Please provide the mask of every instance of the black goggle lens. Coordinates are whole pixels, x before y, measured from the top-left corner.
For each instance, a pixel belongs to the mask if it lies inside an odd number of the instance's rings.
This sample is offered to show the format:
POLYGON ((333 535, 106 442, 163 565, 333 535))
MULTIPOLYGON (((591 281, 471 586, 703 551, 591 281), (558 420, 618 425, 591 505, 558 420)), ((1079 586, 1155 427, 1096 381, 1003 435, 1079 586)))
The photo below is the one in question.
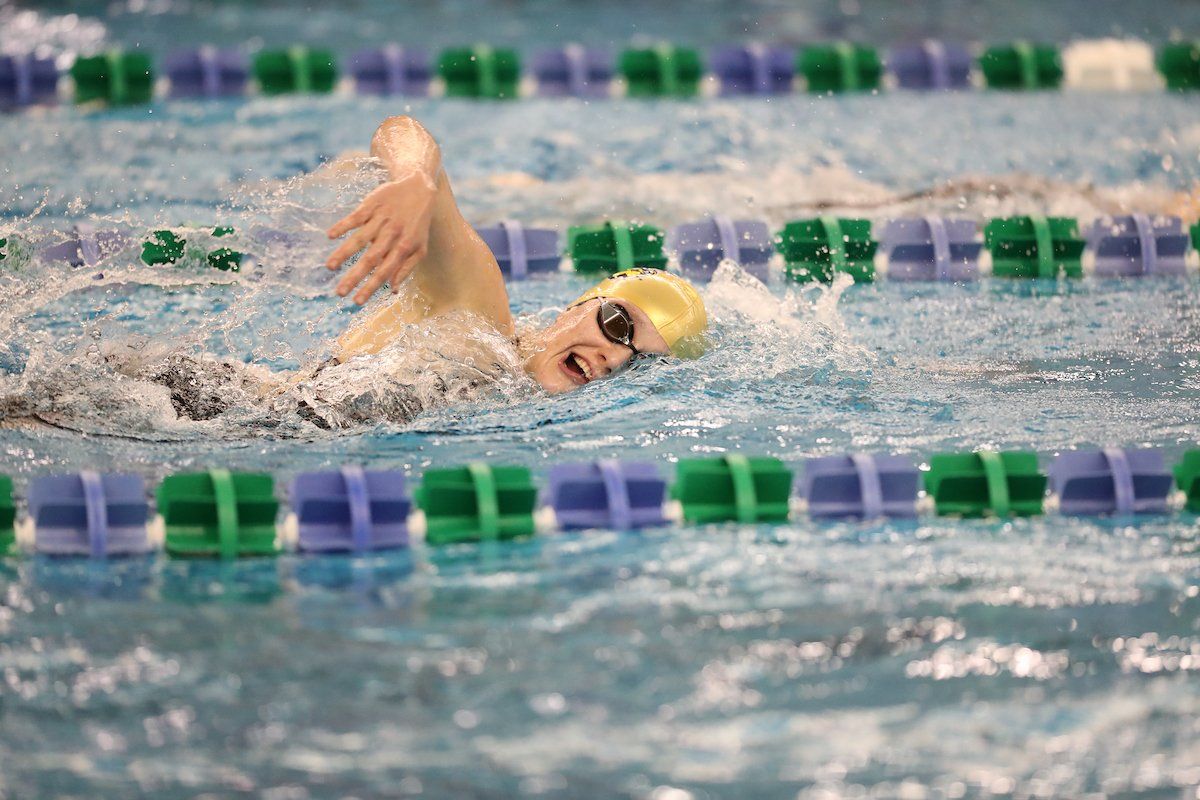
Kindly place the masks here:
POLYGON ((620 306, 602 299, 597 318, 601 331, 610 341, 627 346, 636 354, 638 353, 633 344, 634 329, 632 320, 625 309, 620 306))

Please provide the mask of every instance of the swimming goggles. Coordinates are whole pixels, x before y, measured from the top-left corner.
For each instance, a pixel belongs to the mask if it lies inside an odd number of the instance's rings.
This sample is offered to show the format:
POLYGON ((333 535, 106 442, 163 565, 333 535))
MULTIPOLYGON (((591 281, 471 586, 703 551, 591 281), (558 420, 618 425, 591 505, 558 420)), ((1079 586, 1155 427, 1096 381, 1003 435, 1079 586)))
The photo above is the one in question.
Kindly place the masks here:
POLYGON ((603 335, 611 342, 624 345, 632 351, 634 357, 642 355, 633 344, 634 334, 634 326, 633 321, 626 309, 619 305, 601 297, 597 318, 598 325, 603 335))

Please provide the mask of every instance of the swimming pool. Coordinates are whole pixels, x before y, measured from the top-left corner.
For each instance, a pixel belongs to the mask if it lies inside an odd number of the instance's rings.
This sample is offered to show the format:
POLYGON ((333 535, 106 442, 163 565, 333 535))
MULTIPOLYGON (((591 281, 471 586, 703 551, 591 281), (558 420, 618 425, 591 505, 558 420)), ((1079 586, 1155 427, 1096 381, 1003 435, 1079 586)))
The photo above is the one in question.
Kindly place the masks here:
MULTIPOLYGON (((368 557, 254 559, 228 564, 160 559, 101 564, 8 558, 0 567, 0 796, 155 796, 707 797, 1177 797, 1199 784, 1200 528, 1187 514, 1134 520, 1074 518, 684 527, 543 537, 491 547, 420 548, 368 557)), ((723 271, 704 291, 716 322, 714 349, 698 362, 652 364, 562 398, 524 395, 427 412, 410 424, 331 432, 297 424, 267 430, 249 410, 202 423, 176 423, 108 380, 99 352, 132 336, 287 368, 340 331, 353 312, 328 294, 322 231, 371 179, 365 174, 319 184, 295 178, 345 150, 362 149, 384 115, 410 112, 438 137, 464 213, 479 226, 507 218, 559 228, 616 216, 672 225, 719 210, 772 223, 828 212, 883 219, 931 213, 982 218, 1032 212, 1081 217, 1168 207, 1200 180, 1200 113, 1193 97, 1162 94, 966 94, 679 102, 526 100, 511 104, 337 97, 182 103, 92 113, 68 108, 0 118, 5 153, 0 215, 6 232, 38 242, 83 220, 136 233, 181 224, 289 231, 289 247, 238 275, 141 265, 132 249, 95 272, 39 263, 4 273, 0 369, 28 395, 58 398, 61 428, 0 427, 0 469, 24 485, 34 475, 87 468, 160 476, 216 466, 270 471, 279 477, 354 462, 411 474, 479 458, 531 467, 605 457, 659 461, 730 452, 774 455, 787 462, 850 450, 927 454, 987 447, 1056 451, 1111 443, 1159 446, 1172 458, 1200 440, 1200 291, 1195 279, 980 282, 968 285, 875 283, 834 291, 723 271)), ((324 38, 344 48, 378 8, 297 15, 284 6, 217 5, 200 23, 173 4, 84 8, 77 33, 153 43, 324 38)), ((661 32, 675 19, 698 45, 738 35, 748 15, 793 36, 854 34, 887 42, 894 27, 866 2, 854 13, 758 4, 702 22, 672 6, 638 11, 639 32, 661 32)), ((563 25, 618 44, 632 32, 586 5, 518 11, 495 35, 505 41, 564 41, 563 25)), ((592 283, 566 272, 509 285, 517 312, 541 319, 592 283)), ((981 3, 975 11, 921 17, 929 33, 971 35, 962 19, 986 19, 997 39, 1026 33, 1029 16, 981 3)), ((1087 15, 1039 12, 1046 35, 1105 34, 1134 22, 1115 7, 1087 15)), ((1137 31, 1151 38, 1200 25, 1195 9, 1167 2, 1137 31)), ((462 16, 462 39, 493 33, 482 19, 462 16)))

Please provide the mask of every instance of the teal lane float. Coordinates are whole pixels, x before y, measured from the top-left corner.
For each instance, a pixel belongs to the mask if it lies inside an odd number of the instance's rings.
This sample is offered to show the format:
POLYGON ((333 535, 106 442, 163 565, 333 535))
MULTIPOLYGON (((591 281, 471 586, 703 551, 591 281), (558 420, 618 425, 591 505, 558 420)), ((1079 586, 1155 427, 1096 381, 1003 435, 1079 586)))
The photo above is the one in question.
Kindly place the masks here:
MULTIPOLYGON (((547 71, 543 58, 530 59, 533 66, 526 74, 520 51, 483 44, 445 49, 433 59, 422 47, 396 43, 350 55, 351 73, 343 82, 336 55, 326 47, 302 45, 250 53, 233 48, 195 47, 169 53, 164 61, 163 97, 171 100, 303 93, 326 94, 342 89, 366 95, 443 96, 470 98, 512 99, 523 95, 600 98, 624 94, 633 98, 694 97, 711 94, 771 97, 792 90, 820 94, 959 89, 983 86, 998 90, 1049 90, 1058 88, 1131 90, 1128 81, 1097 79, 1096 69, 1076 69, 1075 74, 1088 76, 1073 83, 1067 59, 1089 57, 1085 48, 1019 42, 982 47, 930 40, 919 46, 901 45, 884 50, 846 42, 816 43, 793 49, 753 42, 718 46, 707 56, 693 48, 671 44, 627 49, 616 55, 603 49, 568 44, 557 48, 559 66, 547 71)), ((116 49, 79 58, 61 75, 54 59, 0 54, 0 112, 55 103, 65 74, 69 77, 77 102, 119 106, 150 103, 155 97, 157 76, 150 53, 116 49)), ((1160 45, 1154 65, 1161 77, 1135 83, 1141 90, 1163 85, 1169 91, 1200 91, 1200 41, 1180 41, 1160 45)), ((1104 74, 1122 75, 1122 64, 1113 64, 1104 74)))
POLYGON ((769 525, 806 520, 872 520, 934 514, 941 517, 1006 519, 1053 513, 1077 516, 1143 517, 1176 513, 1200 514, 1200 448, 1190 450, 1170 469, 1160 449, 1112 447, 1061 452, 1045 468, 1035 452, 986 450, 935 454, 920 469, 911 456, 854 453, 806 458, 794 466, 777 458, 728 454, 722 457, 679 460, 672 484, 656 463, 609 460, 553 465, 540 492, 529 468, 476 462, 455 468, 427 470, 411 498, 402 472, 366 470, 356 466, 296 476, 289 485, 285 515, 271 475, 218 469, 167 476, 155 491, 156 516, 140 476, 82 473, 33 477, 25 491, 27 514, 17 520, 11 480, 0 475, 0 546, 6 553, 100 558, 137 555, 164 550, 170 556, 233 559, 289 552, 362 554, 424 543, 433 546, 509 541, 555 531, 599 529, 632 531, 676 523, 769 525))
MULTIPOLYGON (((516 281, 568 268, 583 274, 611 274, 635 267, 675 270, 698 282, 710 279, 722 260, 731 260, 765 281, 772 270, 772 251, 778 251, 784 277, 798 282, 829 281, 843 273, 860 283, 876 280, 966 282, 988 277, 1054 280, 1092 275, 1098 278, 1180 277, 1200 272, 1200 256, 1193 243, 1200 240, 1200 224, 1188 230, 1180 217, 1153 214, 1096 217, 1086 225, 1086 236, 1075 219, 1034 215, 993 219, 981 228, 976 220, 930 216, 886 220, 877 226, 871 220, 827 216, 789 221, 774 235, 765 221, 714 216, 701 222, 676 225, 668 231, 647 222, 610 221, 569 227, 564 238, 555 228, 527 227, 512 219, 478 229, 491 249, 506 279, 516 281)), ((273 242, 298 240, 299 233, 261 229, 240 236, 230 225, 211 228, 185 227, 152 231, 140 241, 140 259, 146 264, 240 272, 254 263, 257 248, 268 248, 273 242)), ((138 238, 126 229, 101 230, 83 221, 39 244, 25 237, 0 239, 0 259, 6 269, 36 259, 78 267, 102 267, 126 253, 138 238)))

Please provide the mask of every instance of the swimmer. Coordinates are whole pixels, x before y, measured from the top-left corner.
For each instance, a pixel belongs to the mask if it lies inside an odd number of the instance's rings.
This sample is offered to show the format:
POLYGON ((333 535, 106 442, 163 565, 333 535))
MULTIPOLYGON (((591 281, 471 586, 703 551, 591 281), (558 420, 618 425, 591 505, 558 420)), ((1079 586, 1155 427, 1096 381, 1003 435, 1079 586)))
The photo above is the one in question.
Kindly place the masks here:
POLYGON ((492 252, 459 212, 435 139, 415 119, 394 116, 384 121, 373 136, 371 154, 386 171, 386 179, 363 199, 357 208, 327 231, 331 239, 346 237, 325 262, 330 271, 342 269, 355 254, 362 254, 337 282, 335 291, 362 306, 386 283, 397 297, 340 336, 332 358, 293 377, 282 403, 296 403, 301 415, 322 427, 339 428, 376 421, 405 422, 426 408, 473 399, 490 388, 530 379, 548 393, 561 393, 613 375, 636 358, 660 355, 692 357, 703 351, 707 314, 698 292, 684 279, 656 269, 632 269, 612 276, 577 298, 545 329, 517 331, 501 271, 492 252))
POLYGON ((419 302, 390 304, 339 338, 338 361, 374 353, 387 344, 398 326, 418 323, 453 311, 471 313, 483 319, 502 335, 516 342, 524 371, 548 392, 559 393, 611 375, 639 355, 692 355, 700 350, 708 318, 696 289, 680 278, 657 270, 634 270, 612 277, 577 299, 546 329, 517 336, 503 277, 492 252, 460 214, 434 138, 415 119, 393 116, 381 123, 372 140, 371 153, 387 169, 388 179, 366 196, 357 209, 328 229, 329 238, 347 237, 326 261, 329 270, 338 270, 357 252, 363 255, 337 282, 336 292, 362 305, 386 283, 394 294, 407 279, 419 302))
MULTIPOLYGON (((660 355, 691 357, 702 351, 708 316, 698 292, 682 278, 655 269, 632 269, 607 278, 569 304, 547 328, 518 330, 496 258, 459 212, 436 142, 418 122, 405 116, 386 119, 373 136, 371 152, 387 176, 354 210, 327 230, 331 239, 345 238, 325 262, 331 272, 345 268, 334 290, 362 306, 386 284, 396 296, 352 326, 337 341, 331 356, 290 374, 143 343, 109 345, 104 362, 120 376, 149 384, 148 391, 133 389, 128 395, 157 399, 156 415, 196 421, 211 420, 235 408, 263 410, 262 423, 273 425, 291 413, 323 428, 338 429, 382 422, 405 423, 426 409, 476 399, 492 391, 511 397, 530 387, 557 394, 612 376, 636 358, 660 355)), ((49 396, 43 404, 23 392, 7 399, 0 391, 0 413, 61 423, 64 409, 60 397, 49 396)))

